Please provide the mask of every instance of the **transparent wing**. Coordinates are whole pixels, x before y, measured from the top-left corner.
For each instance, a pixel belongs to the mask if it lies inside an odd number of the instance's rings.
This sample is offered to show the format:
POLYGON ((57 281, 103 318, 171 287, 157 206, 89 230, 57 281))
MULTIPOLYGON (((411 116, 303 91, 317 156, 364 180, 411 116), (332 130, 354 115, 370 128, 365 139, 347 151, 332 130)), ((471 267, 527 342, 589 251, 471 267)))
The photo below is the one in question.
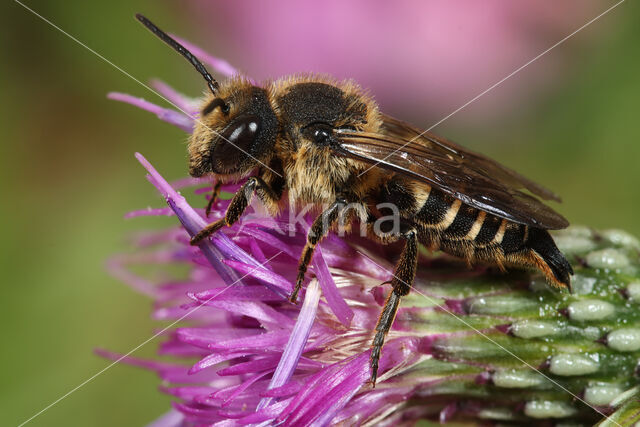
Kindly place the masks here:
POLYGON ((399 173, 413 179, 424 182, 452 195, 469 205, 515 222, 546 229, 560 229, 568 226, 568 221, 534 196, 560 201, 559 197, 550 191, 517 173, 484 156, 467 150, 452 142, 429 133, 423 134, 412 126, 388 116, 383 116, 383 125, 379 134, 350 131, 342 131, 337 134, 338 141, 337 154, 357 159, 373 165, 399 173))

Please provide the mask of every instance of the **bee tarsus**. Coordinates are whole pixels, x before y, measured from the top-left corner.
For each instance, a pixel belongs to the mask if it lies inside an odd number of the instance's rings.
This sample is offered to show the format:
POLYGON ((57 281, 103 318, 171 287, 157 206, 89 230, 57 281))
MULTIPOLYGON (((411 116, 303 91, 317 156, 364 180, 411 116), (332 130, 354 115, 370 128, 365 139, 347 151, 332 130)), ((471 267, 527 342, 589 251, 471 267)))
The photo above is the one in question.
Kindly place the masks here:
POLYGON ((213 206, 217 200, 219 196, 222 183, 220 180, 216 180, 213 185, 211 195, 206 207, 205 212, 205 217, 209 217, 210 214, 213 206))

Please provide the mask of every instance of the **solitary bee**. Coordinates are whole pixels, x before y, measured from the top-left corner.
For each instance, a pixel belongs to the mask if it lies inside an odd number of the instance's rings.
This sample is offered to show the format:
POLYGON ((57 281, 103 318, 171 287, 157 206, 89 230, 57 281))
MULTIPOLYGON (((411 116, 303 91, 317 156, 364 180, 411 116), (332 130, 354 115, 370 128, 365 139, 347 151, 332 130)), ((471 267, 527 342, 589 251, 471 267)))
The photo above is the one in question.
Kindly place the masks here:
POLYGON ((206 212, 219 192, 219 183, 249 177, 231 200, 224 218, 210 224, 193 237, 191 243, 196 244, 225 226, 232 226, 243 213, 255 194, 274 216, 282 209, 284 193, 292 200, 325 207, 311 225, 299 263, 297 281, 289 300, 295 303, 316 246, 336 224, 348 208, 348 219, 367 225, 369 235, 385 244, 401 240, 405 242, 391 282, 392 288, 377 323, 370 361, 372 384, 376 382, 379 359, 384 340, 392 324, 402 296, 408 295, 416 273, 419 243, 432 250, 440 250, 466 260, 469 264, 478 261, 500 266, 532 267, 541 271, 552 285, 559 288, 569 288, 572 268, 546 230, 567 228, 568 221, 536 198, 559 200, 552 192, 490 159, 430 133, 421 132, 410 125, 381 113, 375 102, 352 81, 336 82, 326 77, 311 75, 294 75, 259 86, 245 79, 235 77, 219 85, 196 57, 143 16, 135 15, 141 23, 190 61, 207 82, 210 92, 202 102, 201 113, 189 142, 189 172, 193 177, 213 176, 217 182, 206 212), (391 230, 374 230, 373 223, 386 212, 378 206, 394 205, 399 228, 391 230))

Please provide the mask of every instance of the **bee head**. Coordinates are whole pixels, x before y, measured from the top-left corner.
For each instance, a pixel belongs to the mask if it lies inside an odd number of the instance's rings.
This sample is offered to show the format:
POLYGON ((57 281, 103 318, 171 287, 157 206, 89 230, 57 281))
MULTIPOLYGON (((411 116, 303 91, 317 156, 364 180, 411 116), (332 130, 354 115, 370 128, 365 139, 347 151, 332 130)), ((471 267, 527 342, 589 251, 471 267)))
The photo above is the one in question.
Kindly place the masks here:
POLYGON ((137 13, 136 18, 155 35, 186 58, 204 78, 210 91, 203 103, 200 119, 196 123, 189 145, 190 175, 197 177, 210 173, 222 175, 246 175, 256 167, 267 162, 272 155, 278 129, 278 120, 269 102, 267 91, 262 88, 255 86, 246 80, 238 78, 230 80, 221 86, 211 75, 197 58, 183 46, 142 15, 137 13))
POLYGON ((268 94, 265 89, 255 86, 245 79, 235 78, 221 85, 215 94, 207 96, 202 105, 200 118, 196 123, 189 145, 190 174, 195 177, 211 173, 222 175, 246 175, 262 163, 268 162, 273 153, 278 130, 278 121, 269 101, 268 94))

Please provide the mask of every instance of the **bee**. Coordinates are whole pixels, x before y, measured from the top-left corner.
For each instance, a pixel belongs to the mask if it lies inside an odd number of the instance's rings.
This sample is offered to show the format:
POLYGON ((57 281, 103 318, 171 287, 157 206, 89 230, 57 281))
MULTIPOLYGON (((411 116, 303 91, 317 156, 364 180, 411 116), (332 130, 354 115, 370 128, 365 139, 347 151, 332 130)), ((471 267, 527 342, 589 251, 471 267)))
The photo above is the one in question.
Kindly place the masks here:
MULTIPOLYGON (((409 293, 415 277, 420 244, 466 260, 469 265, 475 262, 495 264, 504 270, 506 266, 532 268, 541 271, 553 287, 570 289, 571 266, 555 244, 548 230, 567 228, 568 221, 538 199, 561 201, 554 193, 487 157, 470 151, 444 138, 425 132, 381 112, 372 98, 352 81, 337 82, 325 76, 299 75, 285 77, 259 86, 239 76, 219 84, 195 56, 142 15, 136 15, 137 19, 157 36, 185 57, 204 78, 210 91, 201 102, 201 114, 188 144, 190 176, 213 176, 218 183, 248 178, 232 199, 224 217, 208 225, 191 239, 196 244, 222 228, 233 225, 241 216, 255 195, 273 216, 281 212, 286 193, 290 200, 324 207, 312 223, 299 262, 297 279, 290 300, 295 303, 316 246, 336 225, 341 215, 365 225, 369 236, 385 244, 403 240, 404 245, 390 282, 392 286, 376 326, 370 359, 371 381, 375 385, 382 346, 394 320, 401 298, 409 293), (374 222, 390 210, 381 206, 392 206, 399 227, 375 230, 374 222)), ((207 207, 208 213, 220 187, 217 183, 207 207)))

